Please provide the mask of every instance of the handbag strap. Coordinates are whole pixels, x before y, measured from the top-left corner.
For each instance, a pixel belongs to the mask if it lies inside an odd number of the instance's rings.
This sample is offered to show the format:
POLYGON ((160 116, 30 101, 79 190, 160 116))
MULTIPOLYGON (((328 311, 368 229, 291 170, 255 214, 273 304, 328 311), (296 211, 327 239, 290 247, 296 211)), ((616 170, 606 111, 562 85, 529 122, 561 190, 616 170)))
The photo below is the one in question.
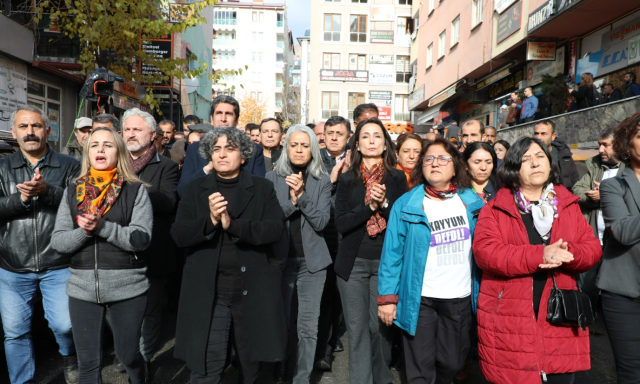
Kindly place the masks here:
POLYGON ((558 289, 555 278, 553 270, 550 271, 550 272, 552 279, 553 283, 553 287, 554 289, 558 289))

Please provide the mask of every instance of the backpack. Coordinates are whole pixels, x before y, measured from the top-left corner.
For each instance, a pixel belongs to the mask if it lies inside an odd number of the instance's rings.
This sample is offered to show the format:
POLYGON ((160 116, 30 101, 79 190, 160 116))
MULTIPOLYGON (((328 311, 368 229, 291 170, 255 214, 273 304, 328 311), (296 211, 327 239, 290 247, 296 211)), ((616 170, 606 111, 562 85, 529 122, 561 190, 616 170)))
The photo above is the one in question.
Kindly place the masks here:
POLYGON ((597 90, 595 86, 590 88, 592 88, 592 96, 591 100, 588 99, 589 104, 590 107, 600 105, 602 102, 602 97, 601 95, 597 90))

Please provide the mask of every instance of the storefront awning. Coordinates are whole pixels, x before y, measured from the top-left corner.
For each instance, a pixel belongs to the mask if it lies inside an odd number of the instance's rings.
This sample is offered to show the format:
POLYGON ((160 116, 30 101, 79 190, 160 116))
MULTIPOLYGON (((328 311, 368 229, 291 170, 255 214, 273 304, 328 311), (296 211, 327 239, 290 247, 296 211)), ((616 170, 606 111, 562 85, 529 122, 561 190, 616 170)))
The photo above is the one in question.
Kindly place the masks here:
POLYGON ((458 85, 466 83, 466 79, 462 79, 429 99, 428 107, 432 107, 445 101, 451 97, 456 94, 456 89, 458 85))
POLYGON ((423 111, 416 121, 416 124, 420 125, 421 124, 425 124, 430 121, 434 119, 440 112, 440 105, 435 106, 427 108, 425 111, 423 111))

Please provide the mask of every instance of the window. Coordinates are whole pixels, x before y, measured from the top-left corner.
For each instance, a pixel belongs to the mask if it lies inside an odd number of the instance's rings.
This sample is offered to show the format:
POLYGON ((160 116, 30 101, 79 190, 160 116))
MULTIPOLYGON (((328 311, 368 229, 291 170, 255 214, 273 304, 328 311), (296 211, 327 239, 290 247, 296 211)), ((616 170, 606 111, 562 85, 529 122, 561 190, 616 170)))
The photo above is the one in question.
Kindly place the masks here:
POLYGON ((236 12, 234 11, 214 11, 214 24, 231 25, 235 25, 236 23, 236 12))
POLYGON ((399 36, 406 35, 410 35, 412 31, 411 29, 412 21, 410 17, 398 17, 397 20, 397 35, 399 36))
POLYGON ((428 13, 429 15, 434 11, 435 7, 435 0, 429 0, 429 4, 428 13))
POLYGON ((446 36, 446 30, 442 32, 439 37, 438 54, 438 59, 442 58, 445 54, 446 36))
POLYGON ((256 31, 252 32, 252 38, 253 42, 262 42, 263 40, 263 36, 264 36, 263 32, 254 32, 256 31))
POLYGON ((324 53, 323 56, 323 69, 340 69, 340 54, 338 53, 324 53))
POLYGON ((261 52, 254 52, 256 51, 252 52, 252 61, 257 62, 262 62, 263 60, 263 53, 261 52))
POLYGON ((408 95, 395 95, 394 118, 395 121, 410 121, 410 112, 408 106, 408 95))
POLYGON ((254 71, 255 72, 251 72, 251 81, 254 82, 262 82, 263 77, 263 73, 262 72, 254 71))
POLYGON ((451 45, 452 47, 456 45, 459 41, 460 18, 460 16, 459 15, 453 21, 451 27, 452 32, 451 35, 451 45))
POLYGON ((349 69, 352 70, 366 70, 366 55, 362 54, 350 54, 349 57, 349 69))
POLYGON ((350 42, 366 43, 367 27, 367 15, 351 15, 350 34, 350 42))
POLYGON ((253 11, 252 14, 252 21, 255 22, 263 22, 264 20, 264 12, 253 11))
POLYGON ((412 0, 398 0, 398 5, 412 5, 412 0))
POLYGON ((324 41, 332 41, 339 42, 341 39, 340 35, 341 21, 341 15, 335 14, 325 14, 324 19, 324 41))
POLYGON ((409 83, 409 79, 412 77, 410 62, 409 64, 410 56, 397 56, 396 61, 396 83, 409 83))
POLYGON ((426 55, 426 67, 427 69, 431 67, 433 63, 433 43, 432 43, 428 46, 426 55))
POLYGON ((322 119, 327 119, 331 117, 331 116, 335 116, 339 115, 339 92, 322 92, 322 119))
POLYGON ((365 4, 369 1, 367 0, 351 0, 351 3, 358 3, 365 4))
POLYGON ((32 80, 27 80, 27 91, 28 93, 27 104, 38 107, 49 117, 50 122, 51 132, 48 141, 52 143, 56 150, 59 150, 60 135, 61 101, 61 89, 44 84, 36 82, 32 80))
POLYGON ((356 107, 361 104, 365 104, 365 93, 348 93, 348 119, 353 120, 353 112, 356 107))
POLYGON ((472 28, 473 28, 482 22, 483 6, 482 0, 472 0, 473 9, 472 10, 472 28))
POLYGON ((263 99, 263 93, 261 92, 257 92, 257 99, 258 101, 262 101, 263 99))
POLYGON ((343 1, 341 0, 324 0, 325 2, 330 3, 340 3, 343 1))

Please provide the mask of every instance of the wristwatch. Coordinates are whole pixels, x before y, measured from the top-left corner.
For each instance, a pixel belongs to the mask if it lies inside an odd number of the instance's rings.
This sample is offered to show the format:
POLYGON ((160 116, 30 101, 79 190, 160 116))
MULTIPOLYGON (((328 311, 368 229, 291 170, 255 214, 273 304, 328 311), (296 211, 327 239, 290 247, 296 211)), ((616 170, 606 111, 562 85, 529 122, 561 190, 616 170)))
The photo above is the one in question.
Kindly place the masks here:
POLYGON ((389 205, 388 200, 386 200, 382 206, 380 206, 379 210, 382 211, 386 210, 387 209, 389 205))

